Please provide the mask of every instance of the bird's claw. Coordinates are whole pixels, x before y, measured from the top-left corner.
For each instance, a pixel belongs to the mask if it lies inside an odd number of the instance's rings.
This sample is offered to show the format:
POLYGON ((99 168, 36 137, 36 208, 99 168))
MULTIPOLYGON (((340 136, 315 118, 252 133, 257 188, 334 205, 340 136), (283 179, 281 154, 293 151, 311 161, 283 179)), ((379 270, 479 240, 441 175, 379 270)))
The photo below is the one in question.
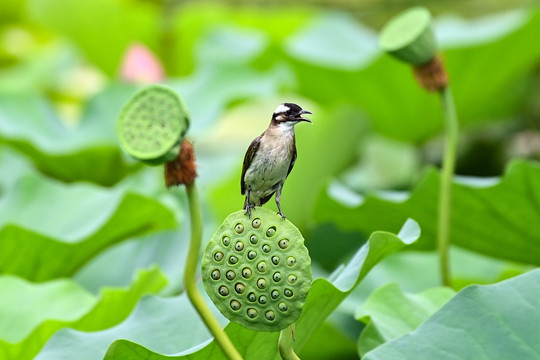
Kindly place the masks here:
POLYGON ((281 219, 284 220, 286 219, 286 217, 280 210, 279 212, 278 210, 277 215, 279 215, 283 218, 281 219))
POLYGON ((246 204, 245 211, 246 209, 245 215, 248 215, 249 220, 250 219, 251 213, 251 209, 254 209, 255 207, 254 205, 248 204, 247 206, 246 204))

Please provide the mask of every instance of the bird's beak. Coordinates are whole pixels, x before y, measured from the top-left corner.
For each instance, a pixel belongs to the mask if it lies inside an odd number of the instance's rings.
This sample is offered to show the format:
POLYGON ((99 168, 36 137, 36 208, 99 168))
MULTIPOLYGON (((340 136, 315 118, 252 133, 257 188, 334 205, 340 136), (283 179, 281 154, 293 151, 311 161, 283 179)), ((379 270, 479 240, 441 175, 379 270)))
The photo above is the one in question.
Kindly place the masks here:
POLYGON ((302 110, 297 114, 296 119, 298 121, 304 121, 312 123, 312 121, 308 119, 301 116, 301 115, 306 114, 313 114, 309 111, 306 110, 302 110))

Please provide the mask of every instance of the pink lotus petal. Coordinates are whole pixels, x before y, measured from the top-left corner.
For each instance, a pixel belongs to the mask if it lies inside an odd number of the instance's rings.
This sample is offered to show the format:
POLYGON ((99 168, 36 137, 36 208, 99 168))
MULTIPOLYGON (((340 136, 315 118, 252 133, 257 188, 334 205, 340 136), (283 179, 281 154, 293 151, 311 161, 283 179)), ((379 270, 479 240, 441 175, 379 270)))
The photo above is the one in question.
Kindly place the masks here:
POLYGON ((159 59, 142 43, 134 43, 128 47, 123 60, 120 73, 122 79, 128 82, 140 84, 146 84, 160 82, 164 80, 165 74, 163 67, 159 59))

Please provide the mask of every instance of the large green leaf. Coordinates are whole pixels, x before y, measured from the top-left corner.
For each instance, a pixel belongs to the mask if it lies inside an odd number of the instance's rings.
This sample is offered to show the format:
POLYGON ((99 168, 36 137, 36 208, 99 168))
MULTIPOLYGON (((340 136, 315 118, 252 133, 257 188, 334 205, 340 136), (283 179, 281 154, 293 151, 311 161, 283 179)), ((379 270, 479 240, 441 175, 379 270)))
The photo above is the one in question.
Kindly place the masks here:
MULTIPOLYGON (((144 346, 152 347, 156 351, 163 353, 172 354, 185 350, 209 340, 211 336, 184 294, 173 298, 162 298, 154 296, 149 296, 142 299, 128 318, 116 326, 106 330, 91 333, 65 329, 58 331, 49 341, 34 359, 63 359, 78 358, 78 354, 84 353, 87 360, 94 359, 102 359, 111 343, 118 339, 128 339, 144 346)), ((220 321, 223 325, 227 321, 220 316, 220 321)))
POLYGON ((0 273, 17 275, 33 281, 41 281, 71 275, 90 259, 105 248, 128 238, 160 229, 175 227, 175 217, 171 211, 160 203, 144 196, 128 193, 120 188, 105 189, 89 184, 78 184, 66 185, 34 176, 28 176, 23 178, 0 199, 0 273))
MULTIPOLYGON (((337 270, 329 279, 319 278, 314 281, 306 302, 302 315, 296 323, 295 334, 296 341, 294 346, 297 353, 301 351, 314 333, 327 317, 367 274, 372 267, 389 254, 415 241, 419 234, 419 229, 415 221, 408 221, 403 227, 399 235, 383 232, 374 232, 365 245, 361 247, 347 265, 337 270)), ((267 333, 251 331, 231 322, 226 328, 226 331, 239 351, 245 358, 272 359, 277 358, 277 347, 278 333, 267 333)), ((146 359, 222 359, 223 355, 214 342, 194 353, 197 348, 187 351, 188 355, 176 357, 161 355, 146 348, 147 345, 124 340, 120 340, 112 344, 105 359, 109 360, 146 359)), ((150 346, 155 350, 155 345, 150 346)))
MULTIPOLYGON (((166 359, 170 358, 205 359, 222 359, 223 355, 215 343, 208 344, 211 338, 204 325, 189 303, 185 295, 167 299, 151 297, 143 299, 135 311, 121 324, 108 330, 89 334, 67 329, 56 333, 36 358, 40 360, 51 359, 71 358, 84 351, 88 359, 101 359, 112 342, 105 359, 166 359), (187 354, 185 357, 174 357, 181 352, 187 354), (184 331, 189 328, 189 332, 184 331)), ((324 320, 367 273, 375 265, 384 257, 414 241, 419 235, 419 229, 415 221, 409 221, 404 226, 399 236, 384 232, 376 232, 347 265, 334 273, 330 280, 321 278, 314 281, 313 286, 307 299, 303 313, 297 323, 295 332, 297 351, 301 349, 324 320)), ((255 332, 233 323, 226 326, 226 332, 242 354, 247 358, 274 359, 277 355, 277 342, 279 333, 255 332)), ((225 325, 226 321, 213 306, 212 307, 220 322, 225 325)))
POLYGON ((47 340, 51 336, 60 328, 67 327, 84 331, 96 331, 110 327, 120 322, 127 317, 142 295, 156 293, 166 285, 166 279, 158 268, 138 272, 136 279, 128 289, 115 288, 104 288, 99 298, 95 298, 71 281, 67 280, 55 280, 41 284, 33 284, 9 275, 0 277, 0 291, 4 294, 1 298, 0 310, 2 314, 0 324, 0 353, 5 360, 21 360, 32 359, 47 340))
POLYGON ((72 0, 32 0, 27 2, 29 16, 36 23, 62 34, 75 41, 91 62, 97 65, 109 75, 114 75, 118 70, 121 57, 129 44, 135 41, 142 41, 154 47, 157 45, 158 25, 157 8, 147 3, 100 0, 82 3, 72 0))
MULTIPOLYGON (((453 190, 451 229, 451 243, 487 255, 519 262, 540 265, 540 223, 538 219, 539 213, 540 189, 536 186, 540 181, 540 165, 535 162, 515 160, 509 166, 504 176, 499 180, 495 179, 461 178, 454 180, 453 190)), ((350 205, 340 204, 325 194, 321 198, 317 206, 316 218, 321 222, 333 222, 345 230, 357 230, 368 233, 376 229, 395 231, 406 218, 412 217, 418 221, 422 229, 421 239, 415 246, 422 249, 433 249, 435 245, 437 216, 437 203, 439 188, 439 175, 433 168, 425 174, 410 195, 402 194, 398 197, 378 197, 370 194, 362 201, 356 193, 341 191, 337 196, 350 205), (360 204, 355 203, 355 196, 360 204)), ((334 186, 334 194, 341 188, 334 186)))
POLYGON ((69 127, 62 123, 53 110, 50 103, 39 97, 32 95, 11 94, 0 97, 0 140, 30 157, 38 169, 47 174, 69 182, 79 180, 85 180, 107 185, 111 185, 138 167, 126 160, 120 151, 114 130, 115 120, 121 106, 134 91, 134 86, 113 85, 90 100, 87 105, 81 122, 74 127, 69 127))
MULTIPOLYGON (((299 93, 322 104, 354 104, 367 112, 375 130, 386 136, 407 141, 424 141, 441 131, 443 123, 438 97, 428 93, 416 84, 410 67, 385 55, 381 56, 367 67, 369 61, 362 60, 361 51, 372 57, 378 54, 369 48, 375 36, 342 15, 350 31, 360 34, 357 38, 346 37, 339 31, 333 32, 334 13, 314 19, 313 23, 298 32, 291 40, 288 51, 299 85, 299 93), (343 56, 325 56, 323 65, 319 57, 298 53, 297 48, 306 48, 310 45, 314 48, 345 48, 354 53, 343 56), (326 34, 317 45, 312 45, 322 31, 326 34), (358 38, 363 38, 364 44, 360 46, 358 38)), ((492 118, 501 119, 521 112, 527 95, 527 81, 524 76, 531 74, 540 56, 540 45, 534 40, 540 30, 540 14, 536 11, 465 21, 441 21, 439 34, 448 37, 457 33, 468 33, 469 37, 463 36, 445 41, 451 48, 442 51, 455 95, 459 117, 462 124, 470 124, 484 122, 492 118), (490 69, 488 77, 484 69, 490 69)), ((345 117, 334 123, 340 127, 347 127, 352 122, 345 117)))
POLYGON ((540 355, 540 343, 537 338, 540 331, 540 322, 536 321, 540 316, 540 268, 525 274, 493 285, 471 286, 461 291, 415 331, 379 347, 365 355, 365 360, 424 359, 538 359, 540 355))
POLYGON ((302 351, 302 358, 305 359, 317 360, 334 359, 357 359, 357 351, 354 339, 345 334, 336 326, 324 321, 306 344, 302 351))
POLYGON ((419 294, 405 294, 396 283, 392 283, 375 290, 362 306, 356 317, 366 325, 358 341, 358 348, 361 358, 367 352, 388 341, 410 333, 440 308, 454 296, 455 292, 448 288, 431 288, 419 294))

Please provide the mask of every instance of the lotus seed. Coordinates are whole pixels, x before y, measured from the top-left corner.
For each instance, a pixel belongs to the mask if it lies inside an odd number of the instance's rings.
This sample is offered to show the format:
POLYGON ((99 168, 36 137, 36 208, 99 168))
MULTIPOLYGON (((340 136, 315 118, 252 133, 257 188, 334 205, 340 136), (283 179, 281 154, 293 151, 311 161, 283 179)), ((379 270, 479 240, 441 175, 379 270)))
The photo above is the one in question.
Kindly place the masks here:
POLYGON ((250 241, 253 245, 257 244, 258 240, 256 236, 257 235, 251 235, 250 237, 250 241))
POLYGON ((248 301, 253 302, 257 301, 256 300, 256 295, 252 292, 250 293, 249 293, 247 297, 248 301))
POLYGON ((261 295, 258 300, 260 304, 264 305, 265 304, 267 303, 267 297, 263 295, 261 295))
POLYGON ((244 231, 244 227, 241 223, 237 223, 235 226, 235 229, 236 233, 240 234, 244 231))
POLYGON ((269 237, 273 237, 271 236, 275 235, 276 231, 276 227, 275 226, 271 226, 273 227, 268 228, 266 232, 266 236, 269 237))
POLYGON ((281 301, 278 305, 278 309, 283 312, 287 311, 288 309, 288 307, 286 303, 282 302, 281 301))
POLYGON ((223 259, 224 255, 223 253, 218 251, 214 255, 214 260, 217 262, 221 262, 223 259))
POLYGON ((254 229, 258 229, 259 228, 261 224, 261 220, 259 218, 255 218, 252 222, 252 225, 254 229))
POLYGON ((219 294, 222 296, 227 296, 229 293, 229 291, 227 287, 225 286, 220 286, 218 290, 219 294))
POLYGON ((267 266, 266 262, 262 261, 257 264, 257 270, 262 273, 266 272, 267 268, 267 266))
POLYGON ((266 280, 262 278, 259 278, 257 281, 257 287, 262 290, 266 288, 266 280))
POLYGON ((249 254, 247 254, 249 259, 252 260, 256 258, 257 257, 257 253, 254 251, 252 250, 247 253, 249 254))
POLYGON ((287 258, 287 265, 290 267, 294 266, 296 263, 296 259, 292 256, 291 256, 287 258))
POLYGON ((233 265, 237 263, 238 262, 238 258, 234 256, 230 256, 229 259, 229 263, 233 265))
POLYGON ((218 269, 214 269, 211 274, 212 279, 215 280, 219 280, 221 276, 221 274, 219 270, 218 269))
POLYGON ((247 316, 252 319, 256 317, 257 317, 258 313, 258 311, 256 309, 252 308, 248 308, 246 312, 247 316))
POLYGON ((271 321, 275 320, 275 314, 272 310, 268 310, 267 312, 266 310, 265 316, 267 320, 271 321))
POLYGON ((295 284, 297 280, 297 276, 293 274, 292 274, 288 276, 288 282, 291 284, 295 284))
POLYGON ((228 236, 224 236, 222 240, 222 242, 224 246, 228 246, 230 243, 230 238, 228 236))
POLYGON ((282 249, 286 249, 289 245, 289 240, 285 239, 283 239, 279 241, 278 246, 282 249))
POLYGON ((272 289, 271 296, 273 299, 277 299, 279 296, 279 291, 277 290, 273 290, 272 289))
POLYGON ((277 272, 273 274, 273 278, 274 282, 279 282, 281 279, 281 274, 278 272, 277 272))
POLYGON ((280 261, 279 257, 277 256, 272 256, 271 260, 274 265, 278 265, 280 261))
POLYGON ((243 242, 239 241, 237 242, 236 242, 235 246, 235 250, 239 252, 243 250, 244 249, 244 245, 243 242))
POLYGON ((235 283, 235 290, 238 294, 242 294, 244 293, 246 288, 245 289, 245 285, 241 283, 237 283, 236 285, 235 283))
POLYGON ((284 295, 287 297, 292 297, 293 295, 293 294, 292 290, 291 290, 287 288, 284 291, 284 295))
POLYGON ((232 310, 236 311, 240 309, 241 308, 241 304, 237 300, 233 300, 230 302, 230 306, 232 310))
POLYGON ((266 244, 265 243, 262 247, 263 252, 267 253, 271 251, 271 249, 270 245, 266 244))
POLYGON ((226 273, 226 278, 229 280, 234 280, 236 277, 236 275, 234 271, 232 270, 228 270, 226 273))
POLYGON ((252 272, 250 268, 245 267, 245 268, 242 269, 242 275, 245 279, 249 279, 252 275, 252 272))

